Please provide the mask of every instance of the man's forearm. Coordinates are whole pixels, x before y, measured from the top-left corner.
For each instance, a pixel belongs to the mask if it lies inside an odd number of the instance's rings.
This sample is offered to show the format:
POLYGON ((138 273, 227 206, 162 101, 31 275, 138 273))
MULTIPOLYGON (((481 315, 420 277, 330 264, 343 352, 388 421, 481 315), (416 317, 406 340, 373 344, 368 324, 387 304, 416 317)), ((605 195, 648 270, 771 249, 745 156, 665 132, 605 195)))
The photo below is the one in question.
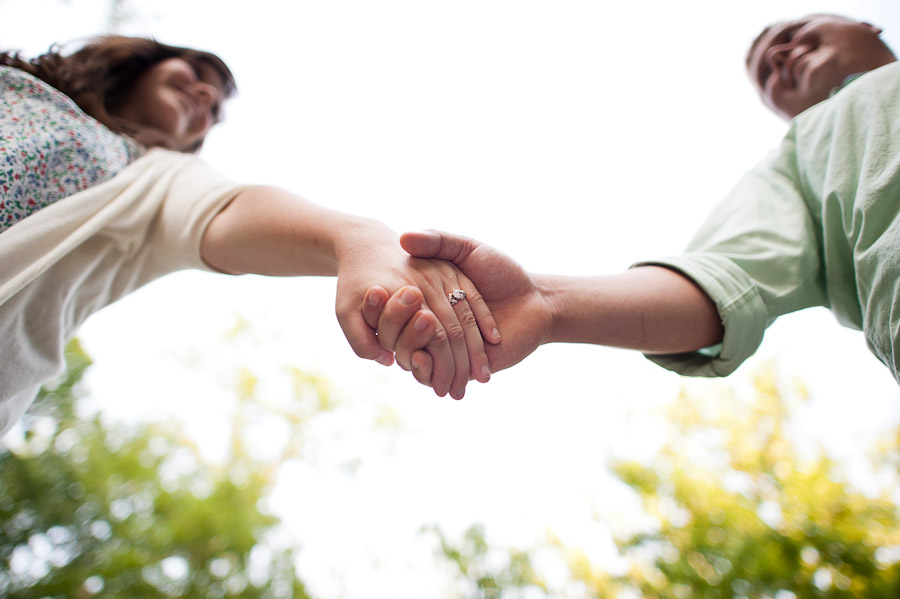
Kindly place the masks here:
POLYGON ((723 334, 722 324, 714 303, 693 281, 670 269, 649 266, 636 268, 616 275, 592 277, 578 277, 555 275, 541 275, 534 277, 543 295, 552 307, 555 318, 550 341, 588 343, 639 350, 649 353, 678 353, 696 350, 720 342, 723 334))

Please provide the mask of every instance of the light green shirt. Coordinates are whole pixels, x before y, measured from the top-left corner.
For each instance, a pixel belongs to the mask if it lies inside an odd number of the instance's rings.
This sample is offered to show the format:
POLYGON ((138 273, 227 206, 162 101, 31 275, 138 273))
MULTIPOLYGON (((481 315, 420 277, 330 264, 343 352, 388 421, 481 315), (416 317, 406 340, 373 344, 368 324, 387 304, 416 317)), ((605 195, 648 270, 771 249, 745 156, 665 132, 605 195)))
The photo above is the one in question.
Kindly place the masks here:
POLYGON ((797 116, 780 146, 741 179, 735 188, 720 202, 681 256, 644 263, 672 267, 693 279, 716 303, 725 331, 720 351, 713 357, 701 352, 648 357, 663 366, 687 375, 727 376, 758 349, 766 327, 782 314, 814 306, 827 306, 844 326, 863 330, 870 348, 900 382, 900 186, 900 63, 893 63, 859 77, 831 98, 797 116))

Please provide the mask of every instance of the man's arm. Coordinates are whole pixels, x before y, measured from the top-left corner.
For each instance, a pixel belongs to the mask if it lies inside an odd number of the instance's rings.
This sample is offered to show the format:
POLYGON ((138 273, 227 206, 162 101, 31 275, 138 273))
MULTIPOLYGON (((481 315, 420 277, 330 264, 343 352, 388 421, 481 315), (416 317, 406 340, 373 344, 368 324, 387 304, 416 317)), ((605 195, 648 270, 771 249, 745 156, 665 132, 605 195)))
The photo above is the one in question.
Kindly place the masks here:
POLYGON ((618 274, 590 277, 547 275, 536 276, 541 294, 552 304, 555 323, 551 341, 585 343, 640 350, 645 353, 683 353, 714 345, 722 340, 723 329, 715 304, 693 281, 674 270, 655 266, 642 266, 618 274))
MULTIPOLYGON (((400 242, 411 255, 452 261, 469 277, 483 296, 497 321, 502 338, 499 344, 486 346, 492 373, 518 363, 542 344, 553 342, 588 343, 633 349, 649 353, 682 353, 714 345, 722 340, 723 328, 715 305, 694 282, 674 270, 651 266, 641 267, 613 275, 590 277, 531 274, 503 253, 471 239, 445 233, 404 233, 400 242)), ((416 351, 425 339, 407 327, 400 332, 395 342, 398 362, 409 365, 420 382, 427 382, 430 365, 427 355, 416 351)), ((379 313, 371 309, 364 315, 371 326, 379 326, 379 313)), ((393 298, 385 304, 392 308, 392 320, 403 320, 393 298)))

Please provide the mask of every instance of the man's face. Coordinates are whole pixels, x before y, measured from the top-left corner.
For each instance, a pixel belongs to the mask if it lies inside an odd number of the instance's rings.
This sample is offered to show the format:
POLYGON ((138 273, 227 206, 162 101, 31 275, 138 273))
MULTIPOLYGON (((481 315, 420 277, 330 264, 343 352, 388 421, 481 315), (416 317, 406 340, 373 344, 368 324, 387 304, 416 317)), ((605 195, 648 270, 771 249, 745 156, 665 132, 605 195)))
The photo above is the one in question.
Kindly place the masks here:
POLYGON ((775 24, 762 34, 749 53, 747 67, 764 103, 776 113, 788 120, 815 104, 829 97, 830 93, 842 84, 848 76, 869 71, 894 61, 894 56, 879 37, 881 30, 868 24, 830 15, 813 15, 797 20, 775 24))

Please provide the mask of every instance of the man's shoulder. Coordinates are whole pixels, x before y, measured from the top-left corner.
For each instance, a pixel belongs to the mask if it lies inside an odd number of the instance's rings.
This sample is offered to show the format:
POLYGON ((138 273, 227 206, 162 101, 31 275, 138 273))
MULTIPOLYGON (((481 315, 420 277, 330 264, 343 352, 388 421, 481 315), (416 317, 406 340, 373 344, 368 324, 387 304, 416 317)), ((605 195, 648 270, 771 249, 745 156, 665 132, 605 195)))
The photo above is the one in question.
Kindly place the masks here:
POLYGON ((892 87, 900 86, 900 62, 895 61, 865 73, 860 74, 854 77, 840 90, 840 94, 836 94, 836 97, 846 92, 857 92, 861 89, 865 90, 869 92, 882 90, 886 87, 892 87))
POLYGON ((882 121, 896 122, 900 115, 900 62, 894 62, 854 77, 828 99, 817 104, 797 116, 792 122, 792 129, 809 133, 816 131, 821 133, 823 127, 830 131, 840 123, 853 123, 855 128, 865 124, 877 125, 882 121))

